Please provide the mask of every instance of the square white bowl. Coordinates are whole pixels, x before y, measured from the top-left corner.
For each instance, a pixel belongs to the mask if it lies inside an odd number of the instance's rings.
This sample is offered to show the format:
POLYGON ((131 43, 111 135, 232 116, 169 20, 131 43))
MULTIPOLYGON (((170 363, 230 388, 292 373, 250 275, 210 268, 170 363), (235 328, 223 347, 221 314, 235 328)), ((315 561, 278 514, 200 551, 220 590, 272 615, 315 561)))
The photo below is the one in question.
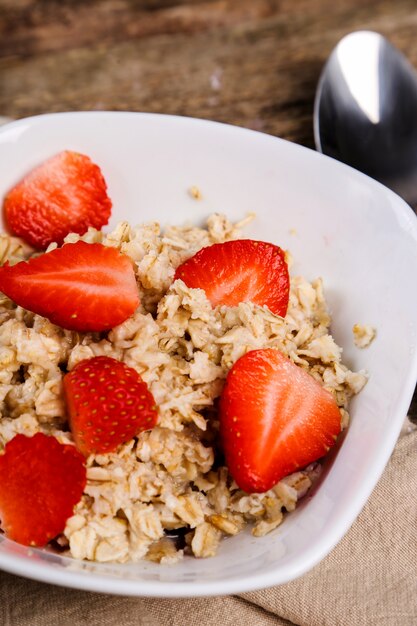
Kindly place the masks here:
POLYGON ((412 396, 417 376, 417 219, 411 209, 394 193, 367 177, 338 162, 304 148, 264 134, 207 121, 149 114, 100 112, 54 114, 21 120, 0 129, 0 199, 28 170, 59 151, 69 149, 86 153, 102 168, 114 206, 110 228, 123 218, 135 223, 157 219, 162 223, 199 223, 213 211, 225 212, 230 219, 239 219, 254 210, 258 218, 245 234, 290 248, 296 262, 291 273, 302 273, 309 279, 322 276, 333 319, 332 332, 344 351, 344 361, 354 369, 368 369, 371 378, 365 388, 351 403, 351 424, 341 447, 330 463, 317 489, 272 534, 254 539, 248 531, 223 541, 216 557, 204 560, 188 558, 173 567, 144 562, 136 564, 100 564, 77 561, 46 551, 26 548, 0 537, 0 568, 13 573, 65 586, 124 595, 171 597, 230 594, 281 584, 303 574, 321 560, 347 531, 370 495, 392 452, 412 396), (377 338, 368 349, 360 351, 353 344, 352 325, 362 322, 377 327, 377 338), (202 190, 203 200, 195 201, 186 191, 194 184, 202 190))

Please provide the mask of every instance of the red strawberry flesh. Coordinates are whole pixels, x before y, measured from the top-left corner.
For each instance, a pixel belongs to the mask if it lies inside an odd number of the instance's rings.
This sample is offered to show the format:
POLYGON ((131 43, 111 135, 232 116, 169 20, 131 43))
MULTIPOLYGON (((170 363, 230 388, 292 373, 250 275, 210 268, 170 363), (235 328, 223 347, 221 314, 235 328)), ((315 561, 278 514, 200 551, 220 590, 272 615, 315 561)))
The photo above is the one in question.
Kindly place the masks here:
POLYGON ((158 417, 154 399, 146 384, 134 369, 111 357, 101 356, 82 361, 69 373, 64 378, 64 391, 68 409, 70 426, 77 448, 85 455, 111 452, 143 431, 154 427, 158 417))
POLYGON ((131 261, 114 248, 78 241, 18 264, 11 266, 7 263, 0 270, 0 290, 17 304, 22 307, 47 318, 53 323, 63 328, 83 332, 108 330, 121 323, 133 314, 139 303, 138 289, 131 261))
POLYGON ((213 306, 223 305, 236 306, 241 302, 250 301, 261 306, 266 306, 274 313, 281 316, 285 316, 287 310, 289 297, 289 280, 288 269, 284 253, 278 246, 261 241, 245 240, 236 240, 205 247, 177 268, 175 279, 182 279, 189 288, 202 288, 213 306))
POLYGON ((43 546, 64 530, 67 519, 73 514, 74 506, 79 502, 86 484, 86 475, 85 460, 74 446, 61 444, 53 437, 39 433, 30 438, 18 433, 6 446, 4 452, 0 457, 0 526, 8 538, 25 545, 43 546))
POLYGON ((242 490, 249 492, 264 492, 273 487, 280 479, 322 457, 334 443, 341 428, 341 412, 332 396, 313 377, 278 350, 272 349, 262 349, 249 352, 238 360, 229 372, 220 402, 220 430, 229 472, 242 490))
POLYGON ((76 152, 64 151, 47 160, 32 171, 7 194, 4 204, 6 221, 12 233, 21 237, 35 248, 44 249, 53 241, 61 244, 66 235, 72 231, 83 235, 90 226, 100 230, 109 220, 112 204, 106 190, 107 186, 99 167, 87 156, 76 152))

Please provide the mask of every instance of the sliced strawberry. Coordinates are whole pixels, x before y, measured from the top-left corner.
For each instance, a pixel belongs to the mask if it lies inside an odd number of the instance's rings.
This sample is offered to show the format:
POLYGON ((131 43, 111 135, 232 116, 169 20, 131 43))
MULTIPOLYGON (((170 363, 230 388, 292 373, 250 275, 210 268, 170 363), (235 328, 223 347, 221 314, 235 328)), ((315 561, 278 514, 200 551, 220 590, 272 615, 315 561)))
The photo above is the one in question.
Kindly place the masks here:
POLYGON ((111 452, 143 431, 154 427, 158 417, 154 399, 146 384, 134 369, 111 357, 100 356, 85 360, 76 365, 74 369, 64 377, 64 389, 69 417, 70 426, 77 448, 85 455, 111 452))
POLYGON ((220 431, 229 470, 239 487, 247 492, 264 492, 271 488, 283 477, 305 466, 323 456, 334 443, 341 429, 341 415, 338 406, 330 393, 326 390, 309 374, 291 361, 282 353, 274 349, 261 349, 248 352, 238 360, 229 372, 220 402, 220 431))
POLYGON ((289 279, 288 270, 283 251, 277 246, 266 242, 249 240, 236 240, 210 246, 202 249, 176 269, 175 279, 181 279, 190 287, 203 289, 213 306, 221 305, 236 306, 241 302, 250 301, 261 306, 265 305, 274 313, 281 316, 285 316, 287 310, 289 295, 289 279))
POLYGON ((75 152, 64 151, 47 160, 31 172, 7 194, 4 204, 5 217, 10 230, 36 248, 45 249, 50 243, 55 241, 60 244, 68 233, 73 232, 83 234, 91 227, 101 229, 109 220, 112 204, 106 192, 107 186, 99 167, 91 161, 89 157, 75 152))
POLYGON ((52 322, 64 328, 83 332, 92 331, 105 331, 125 321, 135 310, 139 303, 138 290, 131 261, 112 247, 106 247, 101 244, 90 244, 79 241, 73 244, 67 244, 50 252, 12 266, 7 263, 0 269, 0 290, 20 306, 47 318, 52 322))
POLYGON ((7 537, 24 545, 43 546, 63 531, 67 520, 73 513, 74 506, 79 502, 86 484, 86 471, 84 458, 73 446, 59 443, 54 437, 38 433, 32 437, 17 434, 5 447, 4 454, 0 455, 0 525, 7 537))

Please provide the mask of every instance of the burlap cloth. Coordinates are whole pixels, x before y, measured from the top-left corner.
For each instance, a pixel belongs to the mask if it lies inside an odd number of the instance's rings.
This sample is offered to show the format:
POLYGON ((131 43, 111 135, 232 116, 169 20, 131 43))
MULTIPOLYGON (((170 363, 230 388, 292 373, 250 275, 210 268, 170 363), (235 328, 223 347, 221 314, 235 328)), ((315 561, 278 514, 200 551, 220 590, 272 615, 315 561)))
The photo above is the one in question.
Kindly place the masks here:
POLYGON ((65 589, 23 579, 0 572, 0 626, 76 626, 80 624, 91 626, 256 626, 296 624, 302 626, 417 626, 417 430, 407 422, 386 470, 361 514, 345 537, 324 561, 303 577, 286 585, 232 597, 188 600, 170 600, 125 598, 65 589))

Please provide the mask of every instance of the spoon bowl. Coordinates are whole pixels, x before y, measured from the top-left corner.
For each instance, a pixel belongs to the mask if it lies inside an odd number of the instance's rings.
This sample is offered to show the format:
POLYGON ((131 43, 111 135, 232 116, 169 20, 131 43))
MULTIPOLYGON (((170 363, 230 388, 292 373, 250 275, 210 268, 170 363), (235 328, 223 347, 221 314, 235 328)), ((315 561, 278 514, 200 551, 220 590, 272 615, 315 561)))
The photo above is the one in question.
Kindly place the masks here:
POLYGON ((317 150, 341 161, 365 173, 394 190, 412 205, 417 203, 417 73, 407 59, 380 34, 369 31, 357 31, 342 38, 332 52, 322 72, 317 89, 314 111, 314 131, 317 150))

